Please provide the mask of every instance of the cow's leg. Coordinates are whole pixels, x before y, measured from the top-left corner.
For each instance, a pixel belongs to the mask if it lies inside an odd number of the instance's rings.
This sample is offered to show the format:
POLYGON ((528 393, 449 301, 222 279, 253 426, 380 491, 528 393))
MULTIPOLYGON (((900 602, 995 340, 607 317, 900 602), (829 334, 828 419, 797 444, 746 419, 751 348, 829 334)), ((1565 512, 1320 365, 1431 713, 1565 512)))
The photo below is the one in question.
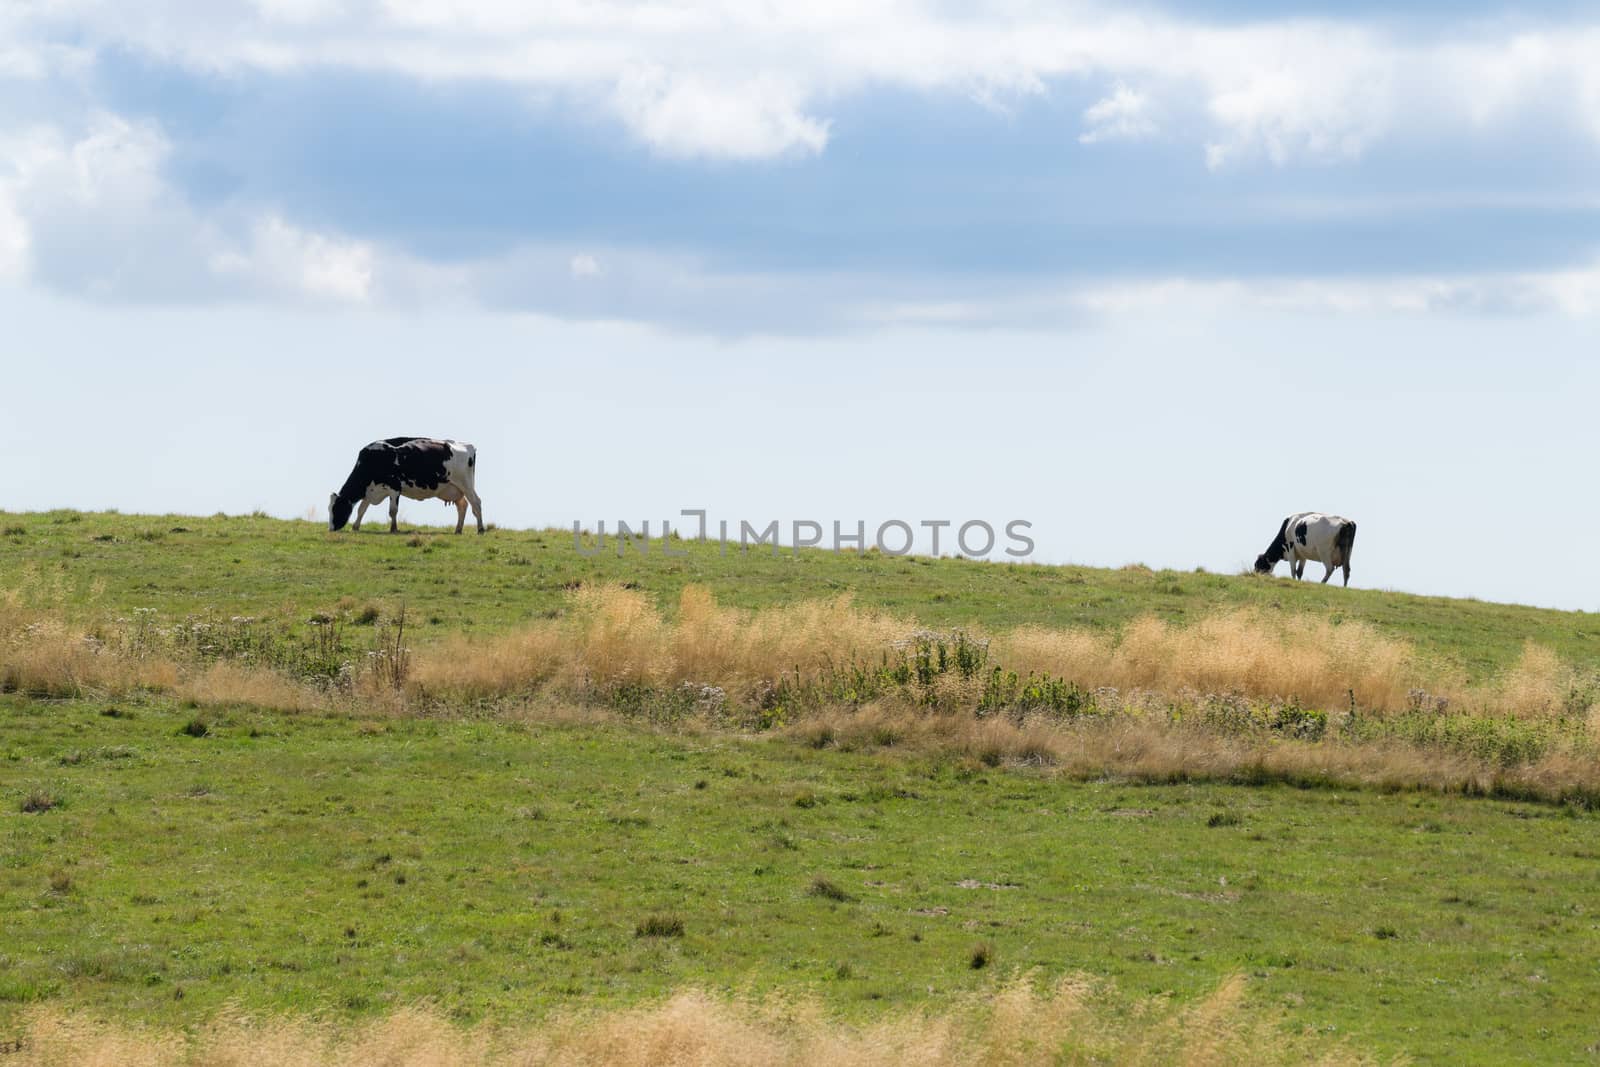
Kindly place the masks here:
POLYGON ((458 499, 454 502, 458 512, 458 521, 454 532, 458 535, 462 534, 467 508, 467 503, 464 497, 458 499))
POLYGON ((466 499, 470 506, 477 524, 477 530, 480 535, 485 532, 485 527, 481 512, 481 498, 471 489, 466 489, 466 499))
POLYGON ((364 497, 359 504, 354 522, 352 524, 352 531, 359 532, 364 516, 369 507, 369 503, 364 497))
POLYGON ((1326 569, 1324 577, 1322 580, 1322 584, 1326 584, 1334 573, 1335 567, 1332 563, 1328 563, 1324 565, 1326 569))
POLYGON ((1350 574, 1350 565, 1347 561, 1342 564, 1343 578, 1343 584, 1347 588, 1350 574))
POLYGON ((398 528, 397 519, 401 494, 397 491, 390 494, 390 504, 389 509, 390 533, 398 533, 398 528))

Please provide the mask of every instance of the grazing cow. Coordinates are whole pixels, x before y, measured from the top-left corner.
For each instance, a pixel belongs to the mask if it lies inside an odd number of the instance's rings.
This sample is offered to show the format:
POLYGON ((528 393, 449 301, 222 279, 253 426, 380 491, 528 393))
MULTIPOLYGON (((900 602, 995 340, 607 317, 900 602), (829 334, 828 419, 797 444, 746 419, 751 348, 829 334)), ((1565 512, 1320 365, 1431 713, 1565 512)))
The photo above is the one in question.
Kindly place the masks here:
POLYGON ((390 533, 396 532, 400 496, 416 499, 436 498, 455 505, 459 514, 455 533, 461 534, 469 503, 481 535, 484 531, 480 500, 474 487, 476 453, 473 445, 461 442, 417 437, 397 437, 374 442, 361 449, 354 468, 341 489, 330 496, 329 531, 341 530, 350 519, 351 511, 359 503, 352 529, 357 531, 369 506, 389 499, 390 533))
POLYGON ((1343 568, 1344 585, 1348 586, 1350 563, 1357 524, 1342 517, 1313 512, 1290 515, 1283 522, 1273 540, 1255 562, 1255 571, 1269 574, 1280 560, 1288 559, 1292 578, 1300 579, 1307 560, 1323 563, 1327 569, 1322 582, 1326 583, 1336 568, 1343 568))

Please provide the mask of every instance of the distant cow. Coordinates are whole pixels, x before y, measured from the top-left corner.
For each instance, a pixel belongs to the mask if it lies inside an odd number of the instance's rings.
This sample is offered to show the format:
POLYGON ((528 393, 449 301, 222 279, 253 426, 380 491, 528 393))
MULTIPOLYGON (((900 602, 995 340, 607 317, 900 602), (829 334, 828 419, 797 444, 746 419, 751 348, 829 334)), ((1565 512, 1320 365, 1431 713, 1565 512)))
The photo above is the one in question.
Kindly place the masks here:
POLYGON ((359 505, 352 528, 357 531, 369 506, 389 499, 390 532, 396 532, 400 496, 416 499, 440 499, 455 505, 458 511, 457 534, 461 533, 469 503, 481 535, 484 531, 480 499, 474 490, 475 446, 462 442, 416 437, 396 437, 374 442, 361 449, 353 470, 340 490, 329 497, 329 531, 341 530, 349 521, 352 509, 359 505))
POLYGON ((1297 579, 1302 577, 1306 560, 1320 562, 1327 568, 1322 582, 1326 583, 1336 568, 1343 568, 1344 585, 1348 586, 1356 523, 1341 517, 1319 513, 1299 513, 1287 517, 1266 551, 1257 558, 1254 569, 1259 573, 1270 573, 1278 562, 1285 559, 1289 560, 1291 576, 1297 579))

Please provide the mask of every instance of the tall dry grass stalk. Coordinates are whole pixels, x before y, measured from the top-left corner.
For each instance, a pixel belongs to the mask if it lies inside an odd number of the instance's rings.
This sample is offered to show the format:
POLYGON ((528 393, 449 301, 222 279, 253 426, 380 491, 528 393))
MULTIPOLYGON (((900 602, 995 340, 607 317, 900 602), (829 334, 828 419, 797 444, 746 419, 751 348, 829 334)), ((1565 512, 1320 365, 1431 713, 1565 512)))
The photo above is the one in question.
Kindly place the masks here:
POLYGON ((343 1027, 305 1019, 258 1020, 226 1015, 186 1036, 93 1021, 88 1016, 48 1011, 34 1014, 26 1024, 21 1050, 7 1059, 18 1067, 465 1067, 554 1067, 878 1067, 885 1064, 915 1064, 919 1067, 1022 1067, 1036 1063, 1185 1064, 1200 1067, 1238 1064, 1350 1064, 1372 1062, 1346 1045, 1288 1029, 1279 1016, 1249 1006, 1244 979, 1234 975, 1195 1003, 1175 1006, 1163 1000, 1120 1005, 1102 982, 1071 976, 1042 991, 1021 978, 986 996, 968 998, 945 1012, 907 1012, 856 1025, 835 1019, 813 1001, 773 999, 761 1004, 737 1003, 690 990, 645 1007, 565 1014, 534 1025, 458 1027, 428 1010, 405 1010, 371 1023, 343 1027))

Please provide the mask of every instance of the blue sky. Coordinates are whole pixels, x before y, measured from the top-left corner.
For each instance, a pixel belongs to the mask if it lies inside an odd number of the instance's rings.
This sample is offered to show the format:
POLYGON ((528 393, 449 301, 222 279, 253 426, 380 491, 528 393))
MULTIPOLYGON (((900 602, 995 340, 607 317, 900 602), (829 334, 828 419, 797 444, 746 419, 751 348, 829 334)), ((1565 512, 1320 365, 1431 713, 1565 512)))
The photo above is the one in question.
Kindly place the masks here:
POLYGON ((23 1, 0 10, 0 348, 10 398, 1 430, 0 506, 304 512, 320 507, 362 441, 412 431, 472 438, 484 453, 488 517, 511 526, 669 515, 686 506, 743 519, 1029 518, 1041 559, 1233 569, 1253 557, 1288 510, 1337 510, 1361 523, 1358 584, 1600 609, 1600 562, 1591 555, 1600 300, 1600 20, 1581 4, 972 4, 526 4, 483 0, 23 1), (108 467, 104 441, 156 441, 108 467), (282 459, 258 466, 264 438, 282 459))

